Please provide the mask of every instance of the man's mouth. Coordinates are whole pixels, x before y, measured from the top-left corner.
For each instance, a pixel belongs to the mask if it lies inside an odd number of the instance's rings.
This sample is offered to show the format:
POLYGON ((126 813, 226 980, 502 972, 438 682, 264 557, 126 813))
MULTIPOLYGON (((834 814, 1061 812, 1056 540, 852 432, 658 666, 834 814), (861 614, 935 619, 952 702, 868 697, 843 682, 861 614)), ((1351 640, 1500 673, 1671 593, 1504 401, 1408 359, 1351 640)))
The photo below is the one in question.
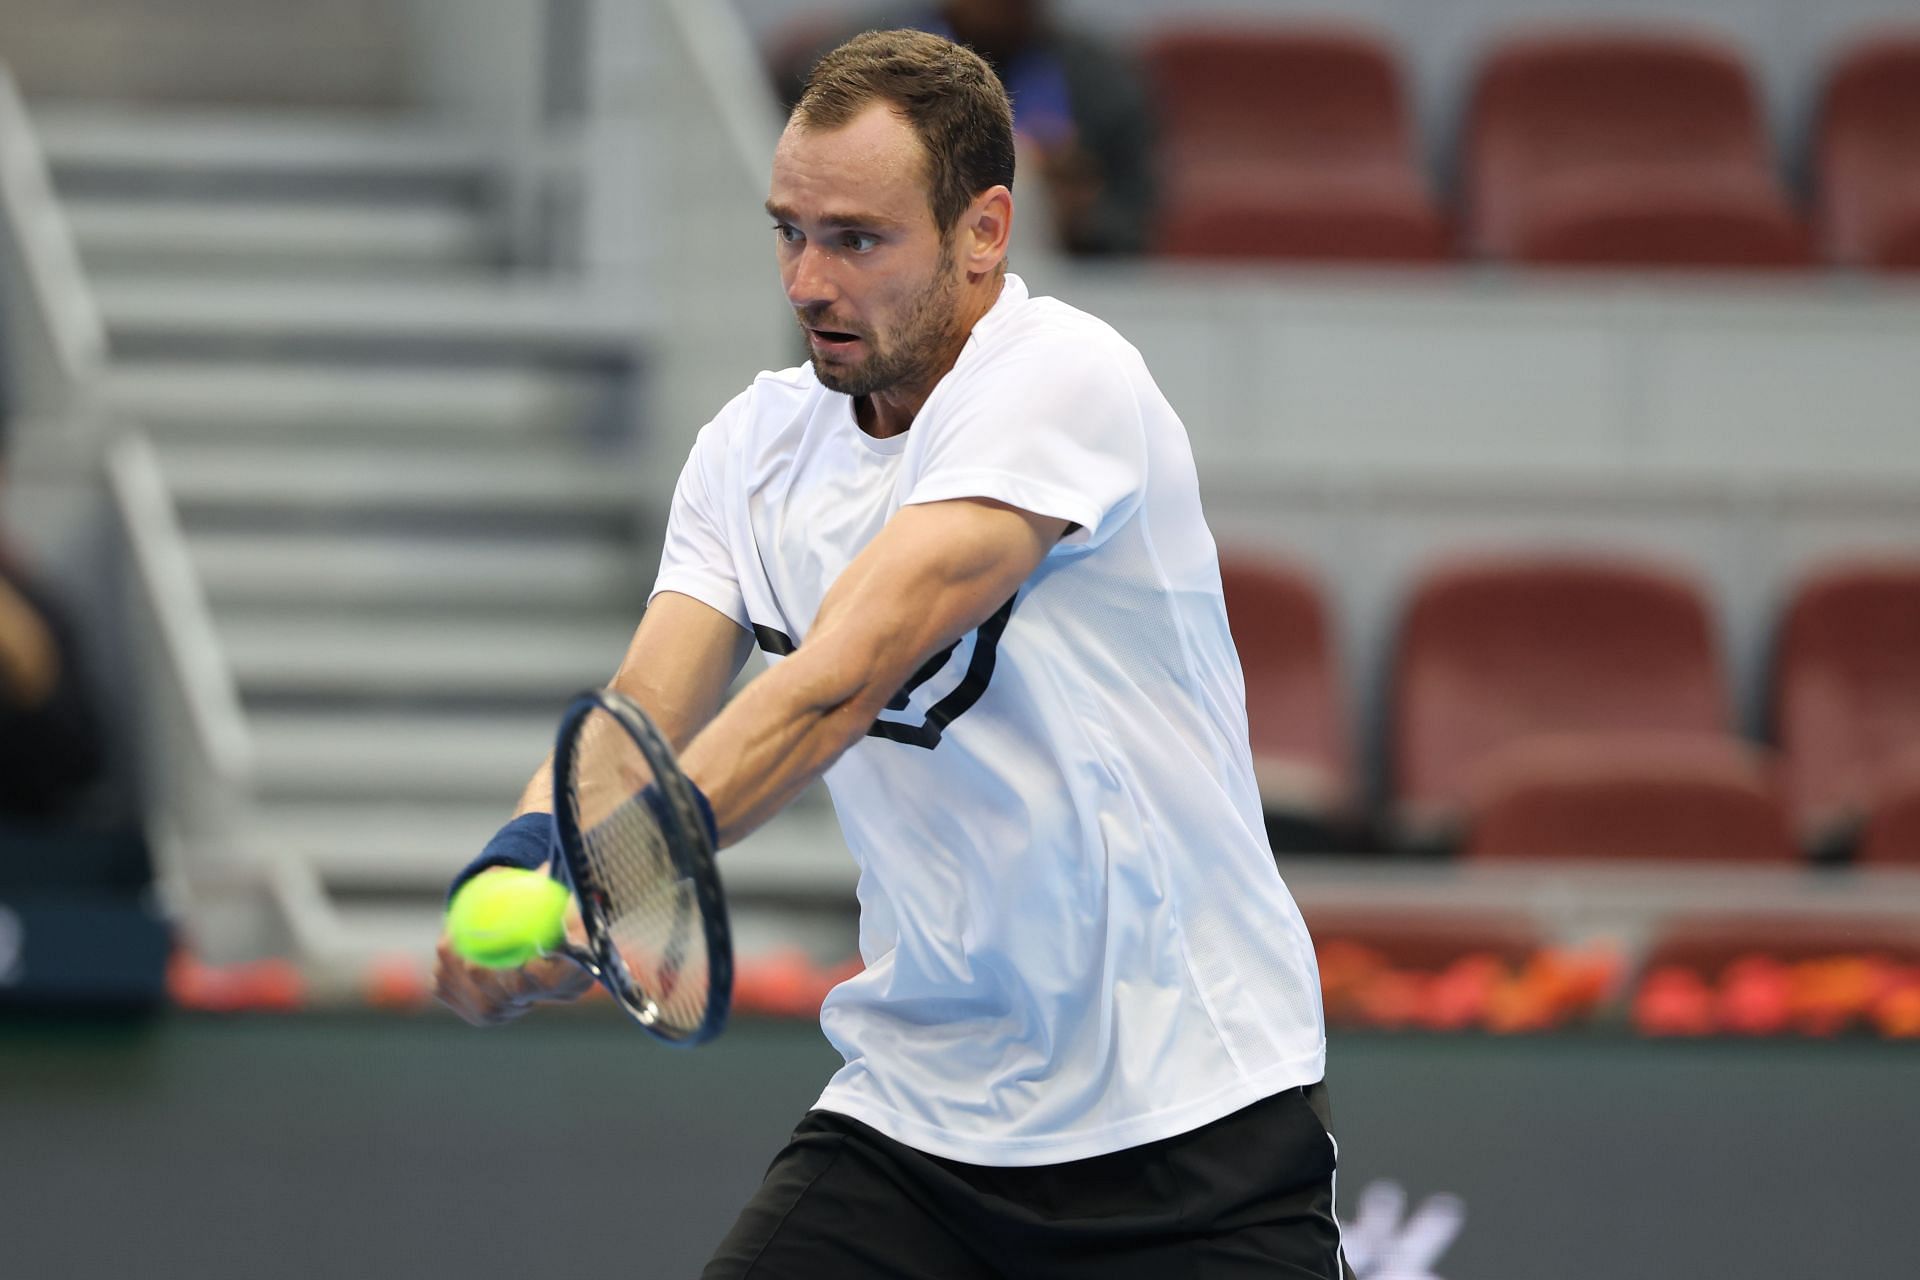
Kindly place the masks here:
POLYGON ((837 351, 846 350, 862 340, 860 336, 851 332, 808 326, 809 341, 817 348, 828 351, 837 351))

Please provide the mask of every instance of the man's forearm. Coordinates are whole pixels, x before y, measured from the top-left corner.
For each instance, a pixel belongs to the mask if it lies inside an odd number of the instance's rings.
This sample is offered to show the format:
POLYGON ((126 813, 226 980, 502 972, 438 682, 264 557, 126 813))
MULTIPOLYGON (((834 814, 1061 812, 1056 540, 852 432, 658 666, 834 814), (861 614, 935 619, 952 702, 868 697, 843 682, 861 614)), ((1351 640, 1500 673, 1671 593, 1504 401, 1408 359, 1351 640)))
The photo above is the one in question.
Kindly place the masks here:
POLYGON ((864 681, 837 679, 795 653, 747 687, 689 746, 680 759, 683 769, 712 803, 721 847, 729 846, 763 824, 829 768, 851 746, 862 737, 888 696, 864 681))
POLYGON ((514 816, 535 812, 551 813, 553 809, 552 779, 551 775, 553 756, 550 752, 522 793, 514 816))

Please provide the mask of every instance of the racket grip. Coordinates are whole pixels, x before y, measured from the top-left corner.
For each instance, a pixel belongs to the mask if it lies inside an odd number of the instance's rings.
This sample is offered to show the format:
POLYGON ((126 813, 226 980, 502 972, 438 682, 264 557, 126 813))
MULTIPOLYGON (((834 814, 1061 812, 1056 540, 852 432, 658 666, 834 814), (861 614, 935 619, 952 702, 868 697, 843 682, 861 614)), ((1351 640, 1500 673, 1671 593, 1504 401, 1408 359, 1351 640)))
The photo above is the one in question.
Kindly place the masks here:
POLYGON ((480 853, 452 880, 448 895, 449 902, 462 886, 482 871, 495 867, 511 867, 530 870, 539 868, 549 860, 553 838, 553 819, 551 813, 525 813, 511 820, 494 835, 480 853))

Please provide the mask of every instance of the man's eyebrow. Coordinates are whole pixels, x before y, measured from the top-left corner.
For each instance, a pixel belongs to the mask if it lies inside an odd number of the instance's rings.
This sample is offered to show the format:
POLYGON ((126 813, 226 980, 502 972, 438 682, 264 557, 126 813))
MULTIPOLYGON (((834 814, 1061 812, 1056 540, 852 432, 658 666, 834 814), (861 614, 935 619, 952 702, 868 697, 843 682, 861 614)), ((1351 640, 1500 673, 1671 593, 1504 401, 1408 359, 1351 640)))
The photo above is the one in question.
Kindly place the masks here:
MULTIPOLYGON (((853 211, 826 213, 818 219, 819 224, 827 227, 852 228, 895 229, 904 224, 897 219, 873 213, 853 211)), ((769 200, 765 207, 769 216, 779 222, 791 224, 801 221, 797 212, 769 200)))

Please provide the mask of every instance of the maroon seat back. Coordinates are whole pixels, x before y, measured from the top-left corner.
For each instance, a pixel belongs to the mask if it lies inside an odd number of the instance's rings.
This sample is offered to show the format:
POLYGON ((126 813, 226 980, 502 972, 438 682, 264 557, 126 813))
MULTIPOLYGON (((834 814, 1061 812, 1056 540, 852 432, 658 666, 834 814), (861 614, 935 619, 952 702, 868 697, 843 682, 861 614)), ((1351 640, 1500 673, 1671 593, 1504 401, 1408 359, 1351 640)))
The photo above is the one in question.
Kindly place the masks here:
POLYGON ((1464 176, 1474 249, 1492 256, 1542 263, 1666 266, 1796 266, 1808 261, 1808 238, 1784 199, 1752 81, 1736 51, 1711 40, 1652 28, 1636 30, 1569 32, 1518 37, 1497 45, 1476 79, 1466 129, 1464 176))
POLYGON ((1336 642, 1318 583, 1306 573, 1282 561, 1247 555, 1222 557, 1221 572, 1230 625, 1245 677, 1249 726, 1256 772, 1266 807, 1325 817, 1342 815, 1354 800, 1354 770, 1336 642))
POLYGON ((1143 56, 1160 112, 1159 156, 1163 185, 1158 252, 1175 256, 1433 261, 1448 254, 1449 238, 1417 160, 1412 119, 1396 61, 1382 39, 1363 28, 1327 25, 1291 25, 1253 28, 1182 28, 1150 39, 1143 56))
POLYGON ((1887 771, 1903 754, 1920 749, 1920 558, 1854 560, 1835 564, 1808 576, 1790 599, 1778 638, 1774 668, 1773 715, 1788 799, 1804 833, 1816 841, 1856 824, 1871 806, 1887 771))
POLYGON ((1794 862, 1800 857, 1788 817, 1757 754, 1728 737, 1642 733, 1534 738, 1512 744, 1481 778, 1468 819, 1467 855, 1478 858, 1794 862))
POLYGON ((1456 817, 1469 798, 1476 771, 1491 753, 1529 735, 1647 732, 1725 736, 1730 720, 1725 680, 1704 598, 1691 580, 1661 568, 1624 560, 1584 556, 1521 556, 1460 561, 1431 573, 1414 589, 1398 640, 1394 676, 1390 751, 1401 818, 1419 826, 1456 817))
POLYGON ((1920 269, 1920 27, 1866 38, 1845 53, 1830 72, 1823 95, 1815 145, 1818 222, 1823 249, 1835 262, 1891 269, 1920 269))

